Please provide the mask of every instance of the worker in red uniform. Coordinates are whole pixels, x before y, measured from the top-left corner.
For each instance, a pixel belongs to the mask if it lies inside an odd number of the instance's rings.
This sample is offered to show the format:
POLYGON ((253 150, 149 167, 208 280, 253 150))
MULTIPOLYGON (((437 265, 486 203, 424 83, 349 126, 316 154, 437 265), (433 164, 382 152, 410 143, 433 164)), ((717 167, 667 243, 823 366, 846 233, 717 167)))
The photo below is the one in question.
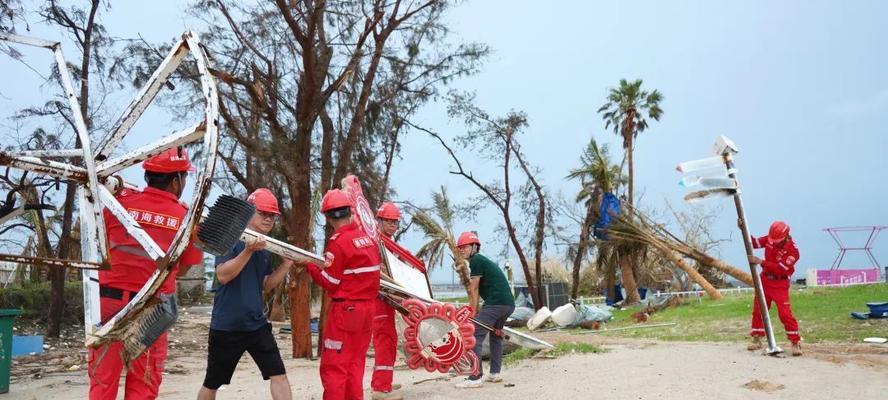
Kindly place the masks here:
MULTIPOLYGON (((187 172, 194 172, 184 148, 173 148, 146 160, 142 164, 147 185, 143 191, 125 189, 116 196, 117 200, 162 250, 166 251, 180 228, 188 208, 178 201, 185 187, 187 172)), ((106 209, 104 213, 110 257, 111 269, 99 272, 101 320, 103 324, 124 307, 137 293, 157 269, 157 265, 117 219, 106 209)), ((125 382, 125 399, 153 399, 157 397, 167 351, 167 334, 165 333, 128 366, 125 382)), ((111 400, 117 398, 118 384, 124 366, 121 352, 123 343, 117 341, 89 351, 90 400, 111 400)), ((189 245, 157 293, 164 295, 174 295, 176 290, 176 276, 185 274, 189 267, 202 263, 202 254, 193 244, 189 245)))
MULTIPOLYGON (((772 302, 776 302, 779 318, 785 329, 787 337, 792 342, 792 356, 802 356, 798 324, 792 313, 789 296, 790 280, 799 257, 799 252, 792 239, 789 226, 781 221, 776 221, 770 227, 768 235, 759 238, 751 237, 754 249, 765 248, 765 259, 750 255, 748 260, 752 263, 761 265, 762 271, 760 275, 766 304, 769 310, 772 302)), ((754 298, 751 328, 752 343, 747 347, 751 351, 759 350, 763 347, 762 338, 766 334, 760 312, 759 302, 754 298)))
MULTIPOLYGON (((393 374, 397 351, 398 340, 395 322, 395 310, 387 303, 377 296, 374 302, 374 314, 372 326, 372 337, 375 359, 375 363, 371 383, 373 400, 400 400, 402 397, 390 393, 401 388, 401 384, 393 384, 393 374)), ((394 203, 386 202, 379 207, 376 215, 380 228, 381 234, 391 239, 396 232, 400 222, 400 211, 394 203)))
POLYGON ((345 193, 338 189, 332 189, 325 194, 322 200, 321 211, 325 214, 326 224, 335 229, 326 246, 324 267, 308 263, 307 268, 313 280, 326 291, 332 299, 323 331, 320 376, 324 389, 323 400, 363 400, 363 379, 366 357, 371 337, 371 324, 374 313, 374 300, 378 296, 381 260, 376 242, 363 231, 357 223, 351 221, 351 202, 345 193))

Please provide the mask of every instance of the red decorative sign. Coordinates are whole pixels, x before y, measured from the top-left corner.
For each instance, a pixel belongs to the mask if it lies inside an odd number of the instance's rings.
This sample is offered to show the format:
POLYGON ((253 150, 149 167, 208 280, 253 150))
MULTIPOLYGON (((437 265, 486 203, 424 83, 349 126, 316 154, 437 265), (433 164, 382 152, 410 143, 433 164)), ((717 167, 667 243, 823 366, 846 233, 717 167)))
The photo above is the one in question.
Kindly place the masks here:
POLYGON ((378 229, 374 212, 367 201, 363 194, 360 182, 356 176, 352 175, 347 175, 341 182, 342 189, 349 197, 353 205, 353 213, 364 232, 376 242, 379 237, 378 229))
POLYGON ((466 375, 478 373, 479 359, 472 350, 475 344, 474 334, 475 326, 469 319, 473 313, 471 307, 465 306, 458 309, 453 305, 441 303, 428 304, 416 299, 408 299, 401 302, 408 312, 403 318, 407 326, 403 331, 406 342, 407 364, 411 369, 417 369, 421 366, 430 372, 438 371, 444 373, 453 368, 457 373, 466 375))

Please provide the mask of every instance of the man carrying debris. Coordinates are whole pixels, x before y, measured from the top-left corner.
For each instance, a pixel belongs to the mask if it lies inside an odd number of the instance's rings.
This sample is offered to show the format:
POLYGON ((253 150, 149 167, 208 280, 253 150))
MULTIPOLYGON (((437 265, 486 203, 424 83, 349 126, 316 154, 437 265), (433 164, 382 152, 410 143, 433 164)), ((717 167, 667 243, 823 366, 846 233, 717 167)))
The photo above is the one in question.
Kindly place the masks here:
MULTIPOLYGON (((768 235, 758 238, 752 237, 753 248, 765 248, 765 259, 763 260, 755 256, 749 256, 749 262, 756 264, 760 264, 762 268, 760 276, 766 304, 769 309, 772 302, 776 303, 779 317, 785 329, 787 337, 792 343, 792 356, 802 356, 797 322, 792 313, 789 296, 790 280, 794 272, 794 267, 799 258, 799 252, 789 234, 790 230, 789 226, 781 221, 776 221, 770 227, 768 235)), ((751 328, 752 343, 747 348, 751 351, 763 349, 762 337, 766 334, 762 320, 758 301, 754 298, 751 328)))
POLYGON ((363 399, 363 379, 366 357, 371 338, 371 325, 374 313, 374 299, 378 297, 381 260, 376 242, 364 233, 357 223, 351 221, 351 202, 345 193, 338 189, 331 189, 322 198, 321 211, 325 214, 326 224, 335 230, 327 242, 324 268, 310 263, 306 266, 312 279, 328 293, 331 302, 323 332, 320 371, 325 400, 363 399))
MULTIPOLYGON (((490 374, 485 381, 492 382, 502 382, 500 375, 502 363, 502 342, 501 331, 507 319, 515 309, 514 300, 509 283, 502 271, 495 263, 479 253, 481 243, 475 232, 464 232, 459 236, 457 244, 459 253, 462 258, 469 260, 470 273, 469 302, 475 313, 474 317, 481 323, 494 328, 498 332, 491 333, 489 342, 490 358, 490 374), (480 299, 484 299, 484 306, 479 308, 480 299)), ((479 359, 479 370, 477 375, 472 375, 456 385, 457 388, 477 388, 482 386, 483 366, 480 362, 483 342, 489 331, 476 323, 475 332, 476 343, 473 350, 479 359)))
MULTIPOLYGON (((187 174, 194 171, 183 148, 173 148, 146 160, 142 164, 147 185, 143 191, 123 189, 116 197, 119 202, 164 252, 169 248, 187 212, 187 207, 178 200, 184 190, 187 174)), ((134 238, 128 234, 123 224, 106 209, 104 213, 110 256, 111 269, 99 272, 101 320, 103 324, 126 306, 157 269, 157 265, 134 238)), ((159 338, 128 366, 125 383, 125 399, 153 399, 157 397, 167 352, 168 334, 164 333, 159 338)), ((112 400, 117 398, 118 385, 124 365, 122 355, 122 342, 117 341, 89 351, 90 400, 112 400)), ((176 289, 176 276, 185 274, 189 268, 202 262, 202 252, 190 244, 157 293, 162 296, 174 296, 176 289)))
MULTIPOLYGON (((235 369, 244 352, 248 352, 261 371, 263 379, 270 380, 271 399, 291 399, 291 390, 281 356, 269 323, 264 312, 264 294, 270 292, 283 281, 294 261, 285 259, 276 269, 272 270, 272 254, 264 248, 267 242, 261 237, 250 243, 239 241, 227 254, 216 258, 216 276, 220 284, 215 294, 208 340, 207 368, 203 385, 198 394, 198 400, 213 400, 220 386, 229 384, 235 369)), ((256 207, 256 211, 249 223, 249 229, 267 235, 274 226, 276 218, 280 215, 277 200, 270 190, 260 187, 246 199, 256 207)))
MULTIPOLYGON (((395 323, 395 310, 381 298, 377 297, 374 302, 374 316, 372 326, 372 338, 375 355, 375 363, 371 382, 372 394, 372 399, 377 400, 387 399, 391 400, 403 398, 389 393, 401 388, 401 384, 393 384, 393 374, 397 351, 398 338, 395 323)), ((396 232, 400 221, 400 211, 394 203, 384 202, 378 210, 376 216, 380 226, 380 233, 390 240, 396 232)))

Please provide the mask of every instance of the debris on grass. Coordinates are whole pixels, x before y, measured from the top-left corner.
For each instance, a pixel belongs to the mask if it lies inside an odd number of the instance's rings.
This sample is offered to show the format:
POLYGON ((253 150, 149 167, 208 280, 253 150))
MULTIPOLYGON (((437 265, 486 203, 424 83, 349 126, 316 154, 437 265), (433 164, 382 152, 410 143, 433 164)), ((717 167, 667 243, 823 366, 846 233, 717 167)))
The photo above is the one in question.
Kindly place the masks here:
POLYGON ((678 325, 674 321, 669 323, 651 324, 650 325, 642 324, 610 329, 606 329, 593 331, 577 332, 577 334, 586 334, 605 333, 619 331, 631 330, 649 328, 653 328, 673 326, 678 325))

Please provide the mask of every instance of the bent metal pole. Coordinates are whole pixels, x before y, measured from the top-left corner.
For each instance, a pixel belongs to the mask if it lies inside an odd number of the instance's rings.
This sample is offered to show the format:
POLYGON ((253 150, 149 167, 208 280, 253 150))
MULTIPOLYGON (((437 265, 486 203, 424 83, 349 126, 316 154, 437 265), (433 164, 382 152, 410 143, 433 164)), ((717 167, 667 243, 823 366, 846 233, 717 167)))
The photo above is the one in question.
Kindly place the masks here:
MULTIPOLYGON (((753 279, 756 300, 758 304, 766 333, 768 347, 765 352, 769 355, 777 355, 784 351, 777 345, 770 320, 768 307, 764 297, 762 284, 754 263, 749 262, 750 271, 753 279)), ((728 172, 728 176, 738 182, 738 188, 733 195, 738 217, 738 227, 740 228, 747 256, 747 258, 753 254, 753 248, 741 197, 741 192, 737 178, 732 156, 730 151, 725 151, 723 154, 725 164, 728 172)))

